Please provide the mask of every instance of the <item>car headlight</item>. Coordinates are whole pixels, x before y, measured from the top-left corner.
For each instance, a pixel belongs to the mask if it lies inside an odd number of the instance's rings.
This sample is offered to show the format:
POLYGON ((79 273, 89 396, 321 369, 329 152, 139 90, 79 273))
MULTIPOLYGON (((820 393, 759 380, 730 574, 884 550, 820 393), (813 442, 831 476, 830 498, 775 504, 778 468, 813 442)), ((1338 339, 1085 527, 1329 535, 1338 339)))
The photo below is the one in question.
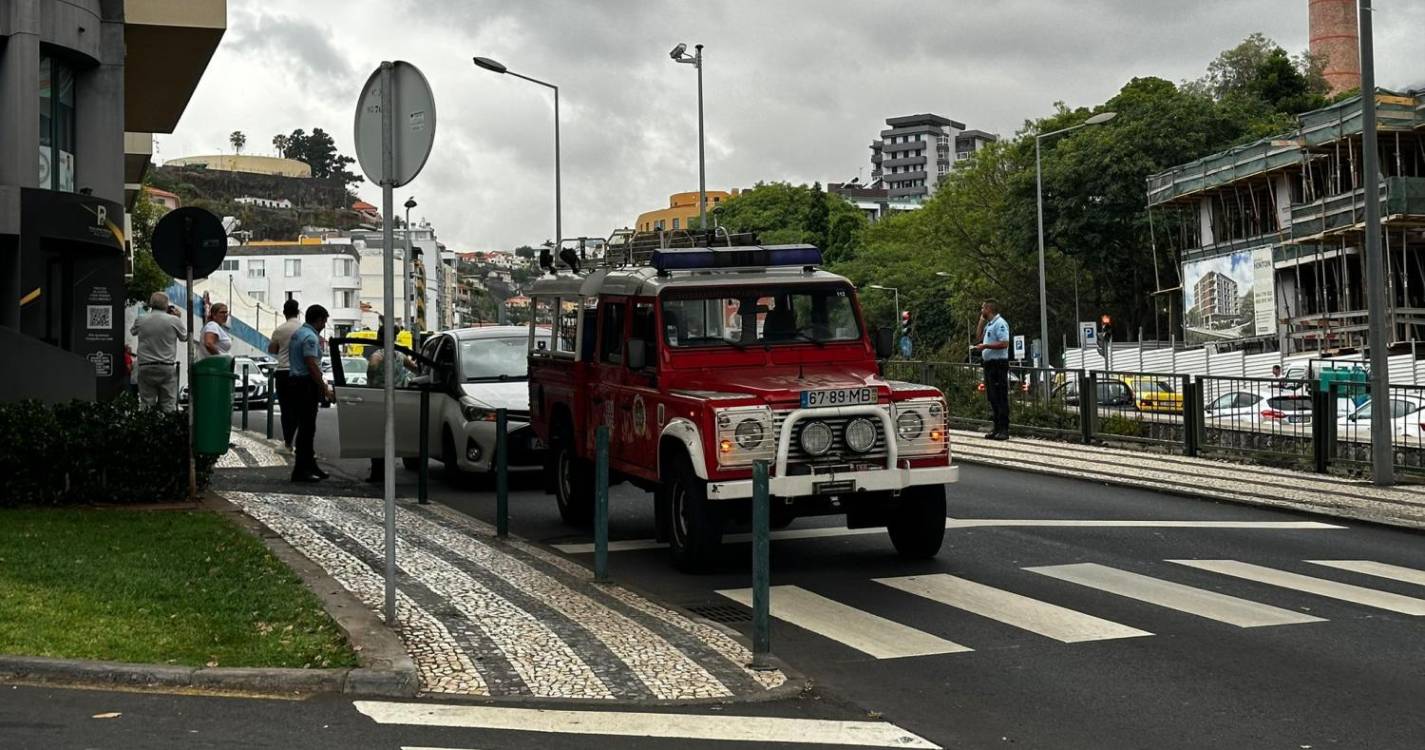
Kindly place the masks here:
POLYGON ((833 440, 833 431, 824 421, 813 421, 805 426, 801 431, 800 438, 800 444, 803 451, 812 456, 820 456, 825 454, 830 450, 833 440))
POLYGON ((845 427, 844 440, 849 448, 858 453, 866 453, 874 447, 877 433, 877 427, 871 420, 864 418, 855 418, 845 427))
POLYGON ((924 427, 924 421, 918 412, 908 410, 902 412, 898 415, 896 425, 899 438, 907 441, 917 439, 921 434, 924 427))
POLYGON ((735 437, 738 446, 744 450, 752 450, 759 446, 765 438, 765 431, 762 425, 757 419, 747 418, 739 422, 735 430, 735 437))
POLYGON ((461 405, 461 411, 462 415, 467 422, 475 422, 479 421, 492 422, 496 421, 497 417, 496 410, 485 407, 472 400, 462 400, 461 405))

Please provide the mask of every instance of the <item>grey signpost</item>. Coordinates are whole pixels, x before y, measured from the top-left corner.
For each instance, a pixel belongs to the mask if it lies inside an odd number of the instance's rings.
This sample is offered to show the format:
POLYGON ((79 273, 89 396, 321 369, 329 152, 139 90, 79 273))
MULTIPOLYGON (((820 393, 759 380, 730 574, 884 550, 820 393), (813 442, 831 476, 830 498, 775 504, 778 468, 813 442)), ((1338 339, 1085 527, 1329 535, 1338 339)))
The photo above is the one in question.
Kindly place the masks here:
POLYGON ((1390 404, 1388 369, 1388 338, 1395 332, 1387 330, 1388 313, 1387 282, 1381 240, 1379 156, 1377 146, 1372 10, 1370 0, 1359 0, 1359 45, 1361 80, 1361 107, 1364 229, 1364 244, 1367 280, 1368 336, 1371 399, 1377 406, 1372 409, 1371 434, 1371 458, 1373 482, 1378 485, 1393 485, 1392 409, 1380 407, 1390 404))
POLYGON ((396 544, 394 466, 395 376, 394 323, 395 302, 394 275, 393 190, 410 182, 421 170, 431 151, 436 121, 433 96, 424 75, 410 63, 384 61, 368 79, 359 97, 355 118, 355 137, 358 160, 368 179, 382 187, 383 253, 383 293, 382 327, 384 382, 384 471, 385 571, 384 612, 387 625, 396 625, 395 566, 396 544))

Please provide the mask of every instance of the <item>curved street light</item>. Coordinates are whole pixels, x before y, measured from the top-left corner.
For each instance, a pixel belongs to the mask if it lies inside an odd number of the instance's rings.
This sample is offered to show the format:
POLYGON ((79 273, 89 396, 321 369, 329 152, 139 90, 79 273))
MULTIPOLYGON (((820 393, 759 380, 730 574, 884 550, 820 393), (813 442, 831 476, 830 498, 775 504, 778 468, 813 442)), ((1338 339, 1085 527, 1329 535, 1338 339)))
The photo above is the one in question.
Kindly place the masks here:
POLYGON ((562 217, 559 116, 559 87, 554 84, 511 71, 503 64, 491 58, 477 56, 472 58, 474 65, 482 69, 498 74, 513 76, 551 89, 554 97, 555 170, 555 239, 556 247, 562 243, 562 217))

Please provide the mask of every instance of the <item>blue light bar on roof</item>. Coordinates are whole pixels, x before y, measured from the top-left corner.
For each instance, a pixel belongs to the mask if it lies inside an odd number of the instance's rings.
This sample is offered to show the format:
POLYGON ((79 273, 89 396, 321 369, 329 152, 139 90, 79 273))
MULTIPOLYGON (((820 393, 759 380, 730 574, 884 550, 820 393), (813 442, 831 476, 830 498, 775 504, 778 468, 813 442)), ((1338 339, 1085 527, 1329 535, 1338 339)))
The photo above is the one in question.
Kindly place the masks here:
POLYGON ((822 254, 818 248, 808 245, 788 245, 765 247, 658 249, 652 253, 651 265, 660 272, 676 270, 697 270, 702 269, 797 266, 807 267, 822 265, 822 254))

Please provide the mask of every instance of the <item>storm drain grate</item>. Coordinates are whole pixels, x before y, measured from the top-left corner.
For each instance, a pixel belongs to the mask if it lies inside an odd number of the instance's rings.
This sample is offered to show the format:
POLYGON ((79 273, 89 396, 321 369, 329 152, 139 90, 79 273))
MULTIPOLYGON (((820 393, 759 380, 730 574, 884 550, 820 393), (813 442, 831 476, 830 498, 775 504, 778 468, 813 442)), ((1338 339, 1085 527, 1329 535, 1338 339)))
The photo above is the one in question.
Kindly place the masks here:
POLYGON ((684 606, 689 612, 717 623, 726 624, 735 624, 748 622, 751 618, 750 610, 734 605, 700 603, 684 606))

